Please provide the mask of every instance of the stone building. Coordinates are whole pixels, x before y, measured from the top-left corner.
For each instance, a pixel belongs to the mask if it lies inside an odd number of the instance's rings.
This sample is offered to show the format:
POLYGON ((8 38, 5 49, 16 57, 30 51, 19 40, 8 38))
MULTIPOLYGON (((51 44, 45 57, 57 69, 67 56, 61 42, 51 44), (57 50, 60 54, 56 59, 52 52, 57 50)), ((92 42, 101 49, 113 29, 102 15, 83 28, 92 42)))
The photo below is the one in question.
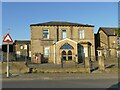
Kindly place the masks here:
POLYGON ((52 22, 48 22, 36 24, 32 24, 30 25, 31 33, 31 59, 33 63, 37 54, 42 56, 41 60, 46 61, 49 63, 60 64, 61 62, 61 60, 63 60, 67 62, 83 62, 86 56, 87 57, 95 57, 95 53, 94 30, 94 26, 86 24, 82 24, 69 22, 64 22, 50 21, 52 22))
POLYGON ((117 35, 115 33, 115 29, 117 28, 104 27, 100 27, 97 33, 96 44, 96 50, 98 47, 102 47, 104 49, 104 53, 105 57, 117 57, 118 56, 117 53, 118 55, 117 47, 118 49, 117 40, 117 35))
POLYGON ((15 40, 13 44, 13 52, 15 55, 16 60, 21 60, 30 59, 31 57, 31 44, 30 40, 15 40))

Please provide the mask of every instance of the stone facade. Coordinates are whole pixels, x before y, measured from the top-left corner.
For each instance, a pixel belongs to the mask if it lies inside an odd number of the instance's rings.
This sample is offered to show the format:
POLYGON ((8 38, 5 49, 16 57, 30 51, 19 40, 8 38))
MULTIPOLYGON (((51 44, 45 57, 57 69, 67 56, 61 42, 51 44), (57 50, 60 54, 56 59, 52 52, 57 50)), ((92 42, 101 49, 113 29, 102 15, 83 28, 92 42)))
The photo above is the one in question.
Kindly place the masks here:
POLYGON ((13 44, 13 51, 15 54, 16 60, 20 60, 24 58, 25 59, 26 58, 27 59, 31 58, 31 49, 30 40, 15 40, 13 44))
POLYGON ((117 50, 116 50, 118 46, 117 43, 117 35, 115 34, 115 30, 116 28, 101 27, 100 27, 97 34, 96 43, 98 43, 96 47, 97 47, 96 50, 98 47, 102 47, 104 49, 104 53, 105 57, 117 57, 117 50))
POLYGON ((35 61, 33 61, 35 57, 34 57, 36 53, 39 53, 44 56, 43 57, 42 60, 46 60, 50 63, 54 63, 59 64, 61 63, 61 60, 70 61, 81 62, 83 61, 85 57, 95 57, 94 32, 94 26, 90 25, 84 25, 75 23, 65 22, 47 22, 45 23, 36 24, 32 24, 30 25, 31 31, 31 59, 33 63, 35 61), (46 35, 47 38, 44 38, 44 32, 47 32, 46 35), (82 36, 79 35, 82 33, 82 36), (47 54, 47 58, 46 56, 47 54), (81 30, 83 31, 80 31, 81 30))

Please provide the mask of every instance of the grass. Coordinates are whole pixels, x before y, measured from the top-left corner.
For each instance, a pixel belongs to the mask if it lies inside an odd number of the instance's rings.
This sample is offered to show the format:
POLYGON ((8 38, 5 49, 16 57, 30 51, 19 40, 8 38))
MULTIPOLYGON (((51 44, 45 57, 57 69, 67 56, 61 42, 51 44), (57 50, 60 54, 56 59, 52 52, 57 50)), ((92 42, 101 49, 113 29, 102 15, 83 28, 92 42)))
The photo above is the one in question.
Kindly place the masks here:
POLYGON ((44 69, 38 68, 34 70, 33 69, 33 73, 90 73, 88 72, 87 72, 85 68, 65 68, 61 69, 63 68, 59 69, 61 68, 57 69, 59 68, 55 69, 44 69))
MULTIPOLYGON (((50 65, 50 66, 47 64, 43 65, 39 65, 41 66, 39 68, 35 68, 33 69, 33 73, 89 73, 89 69, 84 68, 83 66, 78 66, 80 65, 76 66, 72 65, 73 66, 61 68, 60 66, 55 65, 55 67, 50 65)), ((28 72, 28 67, 25 66, 24 62, 11 62, 9 63, 10 67, 10 73, 14 74, 18 74, 22 73, 27 74, 28 72)), ((107 58, 109 59, 105 59, 106 66, 107 65, 112 65, 112 64, 116 65, 118 62, 118 60, 116 59, 107 58)), ((114 72, 118 72, 118 70, 117 66, 113 66, 112 68, 112 66, 108 68, 105 68, 105 70, 101 72, 112 72, 110 73, 114 72)), ((4 63, 0 63, 0 67, 2 67, 2 71, 0 71, 2 74, 6 74, 6 62, 2 62, 4 63)), ((98 63, 97 61, 94 63, 95 67, 98 67, 98 63)))
POLYGON ((108 72, 112 73, 115 72, 119 72, 120 70, 120 69, 116 68, 106 68, 108 69, 104 69, 106 70, 102 72, 107 72, 108 74, 108 72))
MULTIPOLYGON (((9 62, 10 69, 10 73, 15 73, 19 74, 20 73, 24 73, 28 71, 28 69, 25 65, 24 62, 9 62)), ((1 63, 0 62, 0 67, 2 67, 2 72, 1 70, 2 74, 6 74, 6 72, 7 68, 6 70, 7 63, 5 62, 1 63)))

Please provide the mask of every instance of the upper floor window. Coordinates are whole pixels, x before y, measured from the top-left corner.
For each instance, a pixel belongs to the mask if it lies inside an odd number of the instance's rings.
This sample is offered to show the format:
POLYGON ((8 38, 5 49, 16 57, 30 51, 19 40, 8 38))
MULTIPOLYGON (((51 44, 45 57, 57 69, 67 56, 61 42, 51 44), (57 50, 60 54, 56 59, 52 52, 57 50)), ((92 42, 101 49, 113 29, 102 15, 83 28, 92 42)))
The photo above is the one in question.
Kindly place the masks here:
POLYGON ((20 45, 20 49, 24 49, 24 46, 22 45, 20 45))
POLYGON ((79 30, 79 37, 80 39, 84 39, 84 30, 79 30))
POLYGON ((48 30, 43 30, 43 38, 45 39, 49 39, 49 34, 48 30))
POLYGON ((62 30, 62 38, 65 39, 67 34, 66 35, 66 30, 62 30))

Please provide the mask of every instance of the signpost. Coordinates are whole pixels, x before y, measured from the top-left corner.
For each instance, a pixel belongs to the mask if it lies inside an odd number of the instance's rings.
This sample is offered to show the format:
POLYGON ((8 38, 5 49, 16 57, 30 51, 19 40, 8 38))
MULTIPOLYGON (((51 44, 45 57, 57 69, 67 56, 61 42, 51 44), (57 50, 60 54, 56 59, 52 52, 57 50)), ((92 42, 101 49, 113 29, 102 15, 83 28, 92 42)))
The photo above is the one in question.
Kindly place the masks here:
POLYGON ((13 41, 9 33, 7 33, 3 40, 3 43, 6 44, 7 44, 7 77, 9 77, 9 68, 10 70, 9 65, 9 43, 10 45, 13 41))

